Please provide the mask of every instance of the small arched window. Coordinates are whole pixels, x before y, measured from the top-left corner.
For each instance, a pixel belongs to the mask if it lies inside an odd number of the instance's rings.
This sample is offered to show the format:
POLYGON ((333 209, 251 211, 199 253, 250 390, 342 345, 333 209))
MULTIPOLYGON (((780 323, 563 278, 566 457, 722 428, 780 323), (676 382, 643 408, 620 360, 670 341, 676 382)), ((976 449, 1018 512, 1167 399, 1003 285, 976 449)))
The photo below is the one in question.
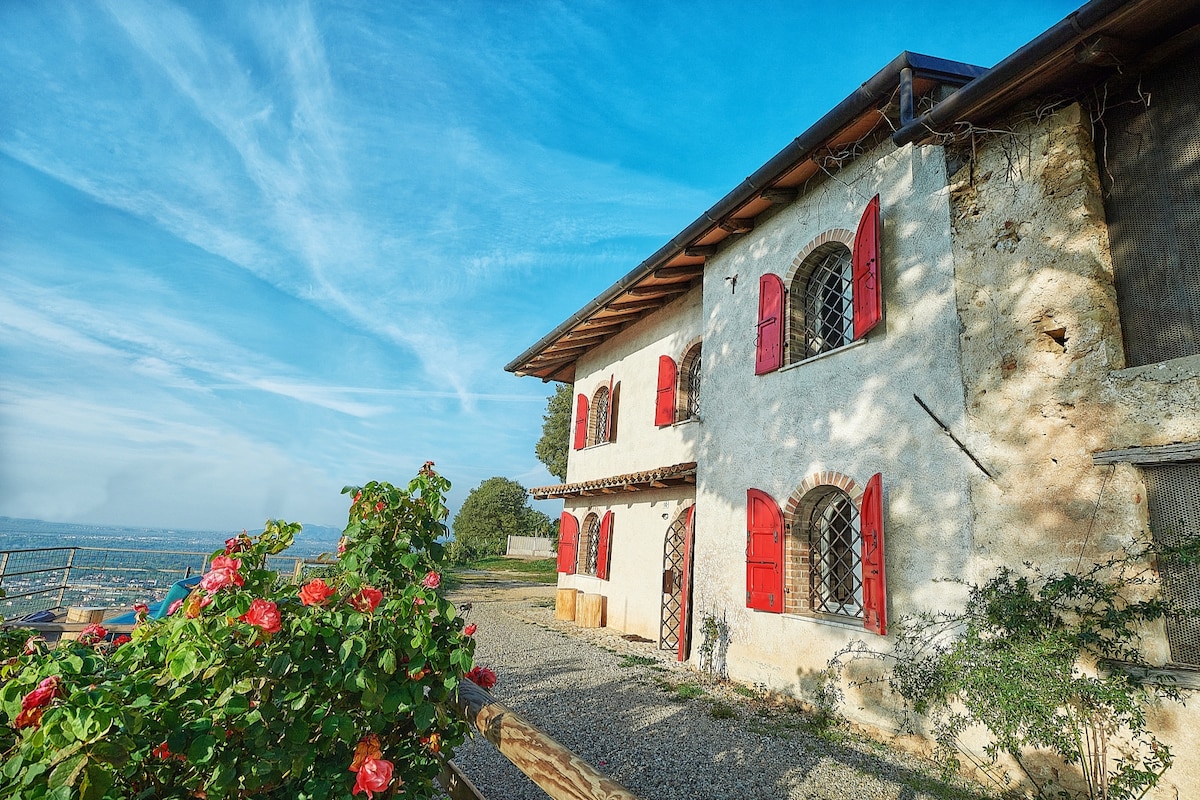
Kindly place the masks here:
POLYGON ((676 405, 677 411, 677 421, 700 418, 701 378, 702 363, 701 354, 701 344, 697 343, 687 351, 681 362, 679 389, 680 396, 676 405))
POLYGON ((605 386, 601 386, 592 397, 587 442, 588 446, 609 441, 610 400, 609 388, 605 386))
POLYGON ((791 333, 788 352, 790 362, 797 362, 844 346, 854 341, 853 269, 850 249, 840 242, 828 242, 814 250, 802 263, 792 281, 789 293, 791 333))
POLYGON ((600 517, 595 513, 589 513, 585 518, 579 535, 578 558, 576 573, 596 576, 599 559, 600 541, 600 517))

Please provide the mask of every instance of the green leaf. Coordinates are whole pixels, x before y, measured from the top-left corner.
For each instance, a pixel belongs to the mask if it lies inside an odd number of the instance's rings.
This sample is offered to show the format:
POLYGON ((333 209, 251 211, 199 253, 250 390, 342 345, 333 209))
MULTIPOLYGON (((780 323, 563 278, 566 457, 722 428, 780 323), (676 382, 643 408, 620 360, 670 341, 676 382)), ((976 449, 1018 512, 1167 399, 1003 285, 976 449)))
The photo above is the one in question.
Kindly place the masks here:
POLYGON ((428 703, 422 703, 413 709, 413 722, 418 731, 425 731, 429 729, 435 719, 436 713, 434 706, 428 703))
POLYGON ((73 787, 78 780, 79 776, 86 764, 86 756, 82 753, 77 753, 61 763, 51 772, 48 783, 48 788, 55 789, 61 787, 73 787))
POLYGON ((129 754, 125 747, 115 742, 103 740, 96 743, 90 748, 89 753, 93 759, 121 767, 129 761, 129 754))
POLYGON ((397 666, 397 659, 395 650, 390 648, 383 651, 378 662, 381 670, 387 675, 391 675, 395 674, 397 666))
POLYGON ((84 770, 80 788, 80 800, 102 800, 112 785, 114 780, 113 776, 109 771, 99 764, 89 764, 84 770))
POLYGON ((197 765, 207 764, 213 757, 216 741, 214 737, 208 734, 204 734, 194 739, 188 748, 187 753, 187 761, 192 764, 197 765))
POLYGON ((182 649, 173 655, 168 663, 168 669, 172 677, 178 681, 182 681, 192 676, 196 670, 197 664, 196 653, 190 649, 182 649))

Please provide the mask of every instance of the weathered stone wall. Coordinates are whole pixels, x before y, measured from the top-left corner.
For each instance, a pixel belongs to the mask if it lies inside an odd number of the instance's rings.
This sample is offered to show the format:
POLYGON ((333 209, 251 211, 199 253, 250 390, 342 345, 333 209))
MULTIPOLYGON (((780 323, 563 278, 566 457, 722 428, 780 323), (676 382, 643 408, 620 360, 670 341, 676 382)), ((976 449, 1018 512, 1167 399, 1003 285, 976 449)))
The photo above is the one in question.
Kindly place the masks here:
MULTIPOLYGON (((1049 570, 1071 570, 1103 560, 1148 531, 1145 489, 1139 471, 1130 465, 1094 466, 1092 454, 1106 450, 1200 439, 1200 357, 1126 370, 1100 183, 1088 118, 1076 104, 1040 120, 1018 120, 1011 131, 975 141, 974 160, 951 178, 954 260, 967 429, 960 435, 996 479, 971 471, 969 512, 976 538, 970 580, 984 581, 1000 566, 1032 561, 1049 570)), ((1174 750, 1179 759, 1159 797, 1187 796, 1200 782, 1200 763, 1195 745, 1200 732, 1195 711, 1166 705, 1155 714, 1155 730, 1174 750)), ((1168 653, 1160 630, 1150 632, 1146 650, 1150 658, 1164 662, 1168 653)))

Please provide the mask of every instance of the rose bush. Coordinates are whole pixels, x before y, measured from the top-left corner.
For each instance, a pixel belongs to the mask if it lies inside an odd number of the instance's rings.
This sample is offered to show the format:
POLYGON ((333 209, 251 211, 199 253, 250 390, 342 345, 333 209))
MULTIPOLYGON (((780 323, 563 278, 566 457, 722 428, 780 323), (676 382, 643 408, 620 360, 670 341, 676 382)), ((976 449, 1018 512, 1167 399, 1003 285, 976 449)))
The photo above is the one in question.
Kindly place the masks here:
POLYGON ((0 797, 99 800, 136 797, 273 798, 429 797, 443 760, 468 730, 450 706, 454 690, 472 666, 474 645, 453 605, 438 594, 448 482, 427 464, 405 490, 381 482, 345 489, 353 498, 336 568, 322 571, 322 579, 292 584, 267 569, 267 558, 289 547, 300 525, 271 521, 259 537, 237 536, 213 557, 210 570, 176 615, 157 621, 141 620, 128 642, 118 645, 96 634, 52 648, 25 642, 27 634, 8 636, 0 669, 0 751, 0 797))

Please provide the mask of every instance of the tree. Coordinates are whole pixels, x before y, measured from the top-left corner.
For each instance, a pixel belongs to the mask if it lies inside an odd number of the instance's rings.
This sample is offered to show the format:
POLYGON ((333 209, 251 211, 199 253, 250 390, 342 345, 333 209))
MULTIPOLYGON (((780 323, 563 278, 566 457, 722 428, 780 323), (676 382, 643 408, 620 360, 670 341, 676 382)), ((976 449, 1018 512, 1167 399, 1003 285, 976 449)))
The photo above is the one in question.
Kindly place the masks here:
POLYGON ((550 473, 561 480, 566 481, 570 430, 572 411, 572 402, 571 385, 561 383, 548 399, 542 434, 535 447, 536 456, 547 468, 550 473))
POLYGON ((453 521, 454 541, 449 549, 452 560, 465 561, 486 556, 503 554, 507 549, 507 536, 549 536, 551 521, 547 515, 529 507, 526 489, 518 482, 502 477, 491 477, 470 492, 453 521))

